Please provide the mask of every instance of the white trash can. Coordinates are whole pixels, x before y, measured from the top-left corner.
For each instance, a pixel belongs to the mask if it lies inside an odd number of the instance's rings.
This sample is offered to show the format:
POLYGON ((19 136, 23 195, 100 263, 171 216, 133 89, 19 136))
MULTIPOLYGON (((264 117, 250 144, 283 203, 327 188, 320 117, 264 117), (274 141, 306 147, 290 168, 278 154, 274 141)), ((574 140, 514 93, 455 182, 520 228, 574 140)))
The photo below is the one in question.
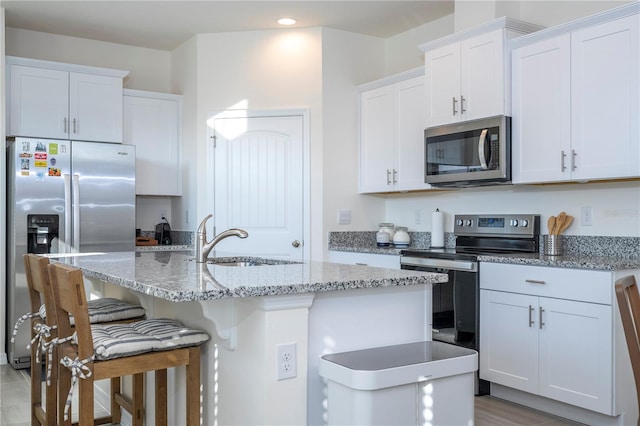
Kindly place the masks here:
POLYGON ((478 366, 478 353, 473 350, 441 342, 424 341, 419 342, 330 354, 322 356, 319 365, 319 374, 327 380, 327 412, 329 425, 415 425, 451 426, 472 425, 474 421, 474 379, 478 366))

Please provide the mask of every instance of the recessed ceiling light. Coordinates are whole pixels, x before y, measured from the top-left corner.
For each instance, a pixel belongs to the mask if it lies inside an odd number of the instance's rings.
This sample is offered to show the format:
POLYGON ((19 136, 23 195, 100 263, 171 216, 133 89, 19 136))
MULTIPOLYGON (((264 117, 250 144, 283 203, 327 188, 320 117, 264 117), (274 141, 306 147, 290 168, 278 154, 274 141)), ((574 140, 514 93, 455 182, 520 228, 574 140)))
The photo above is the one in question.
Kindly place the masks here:
POLYGON ((291 26, 289 25, 294 25, 296 22, 297 21, 293 18, 285 17, 277 20, 277 21, 280 25, 291 26))

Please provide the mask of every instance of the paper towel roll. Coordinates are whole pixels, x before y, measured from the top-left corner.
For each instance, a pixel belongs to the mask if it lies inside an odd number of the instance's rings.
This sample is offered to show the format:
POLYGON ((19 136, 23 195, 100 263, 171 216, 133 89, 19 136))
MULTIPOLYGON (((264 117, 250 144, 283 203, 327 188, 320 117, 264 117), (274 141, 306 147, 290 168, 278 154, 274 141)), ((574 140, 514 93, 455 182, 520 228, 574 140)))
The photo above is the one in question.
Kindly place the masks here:
POLYGON ((431 247, 439 248, 444 247, 444 213, 437 210, 432 213, 431 241, 431 247))

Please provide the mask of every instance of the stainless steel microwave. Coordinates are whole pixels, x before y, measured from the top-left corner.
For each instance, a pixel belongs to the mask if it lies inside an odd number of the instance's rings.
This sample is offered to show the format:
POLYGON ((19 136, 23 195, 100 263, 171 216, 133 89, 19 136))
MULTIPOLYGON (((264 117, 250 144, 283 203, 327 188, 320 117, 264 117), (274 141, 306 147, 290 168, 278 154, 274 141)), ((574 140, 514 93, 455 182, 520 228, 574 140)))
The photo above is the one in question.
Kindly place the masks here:
POLYGON ((425 182, 434 186, 457 187, 486 186, 511 182, 511 117, 505 116, 492 117, 425 129, 425 182))

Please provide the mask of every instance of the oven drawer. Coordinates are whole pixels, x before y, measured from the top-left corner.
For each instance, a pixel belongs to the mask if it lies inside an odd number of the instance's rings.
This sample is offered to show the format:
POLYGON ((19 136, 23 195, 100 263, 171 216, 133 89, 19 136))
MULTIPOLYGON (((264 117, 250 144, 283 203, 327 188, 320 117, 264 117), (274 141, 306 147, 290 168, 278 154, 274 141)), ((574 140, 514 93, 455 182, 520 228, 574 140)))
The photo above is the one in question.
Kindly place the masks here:
POLYGON ((605 271, 601 271, 507 264, 480 262, 480 288, 485 289, 572 300, 611 305, 613 294, 612 273, 605 271))

